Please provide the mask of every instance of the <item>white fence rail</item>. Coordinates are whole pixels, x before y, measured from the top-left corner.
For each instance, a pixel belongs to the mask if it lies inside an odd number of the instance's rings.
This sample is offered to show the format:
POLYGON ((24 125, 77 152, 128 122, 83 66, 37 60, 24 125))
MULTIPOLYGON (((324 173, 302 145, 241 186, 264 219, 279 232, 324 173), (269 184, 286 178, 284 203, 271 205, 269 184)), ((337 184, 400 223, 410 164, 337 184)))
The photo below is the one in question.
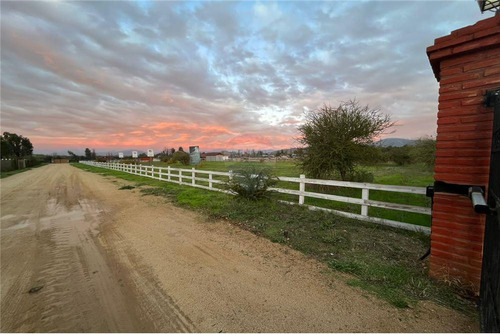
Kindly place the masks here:
MULTIPOLYGON (((280 193, 298 196, 298 202, 281 201, 291 204, 304 205, 306 197, 315 198, 360 205, 362 210, 359 214, 309 205, 305 205, 313 210, 329 211, 342 216, 414 231, 419 231, 430 234, 430 227, 417 225, 381 218, 369 216, 369 207, 376 207, 385 209, 431 215, 431 209, 426 207, 370 200, 369 195, 370 190, 417 194, 425 195, 426 191, 425 187, 412 187, 364 183, 348 182, 332 180, 309 179, 302 175, 298 178, 294 177, 278 177, 280 181, 299 183, 299 190, 276 188, 270 188, 270 190, 280 193), (322 185, 363 189, 361 198, 348 197, 336 195, 305 191, 306 184, 322 185)), ((214 186, 220 184, 225 184, 227 180, 232 177, 232 172, 223 172, 189 169, 132 164, 111 163, 88 161, 79 161, 87 165, 120 171, 152 178, 159 180, 215 191, 233 194, 233 192, 214 186), (204 182, 207 186, 196 182, 204 182)))

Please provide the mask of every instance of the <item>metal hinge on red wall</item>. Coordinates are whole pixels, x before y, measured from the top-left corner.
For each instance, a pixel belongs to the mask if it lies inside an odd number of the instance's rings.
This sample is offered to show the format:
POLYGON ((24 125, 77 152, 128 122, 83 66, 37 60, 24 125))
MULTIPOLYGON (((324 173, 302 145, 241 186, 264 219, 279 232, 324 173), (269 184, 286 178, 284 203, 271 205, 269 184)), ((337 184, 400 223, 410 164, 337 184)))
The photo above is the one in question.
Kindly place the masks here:
POLYGON ((497 212, 491 209, 487 204, 484 196, 485 186, 470 185, 466 185, 449 183, 441 181, 436 181, 433 186, 428 186, 426 190, 426 196, 433 198, 435 193, 443 193, 454 194, 468 197, 472 202, 475 213, 490 214, 497 212))

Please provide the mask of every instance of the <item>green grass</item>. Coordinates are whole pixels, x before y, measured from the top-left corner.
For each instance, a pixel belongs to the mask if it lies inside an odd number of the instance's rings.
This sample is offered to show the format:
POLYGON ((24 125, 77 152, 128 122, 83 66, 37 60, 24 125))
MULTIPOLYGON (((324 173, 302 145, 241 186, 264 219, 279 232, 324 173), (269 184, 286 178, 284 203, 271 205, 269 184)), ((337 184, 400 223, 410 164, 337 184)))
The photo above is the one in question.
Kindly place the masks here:
POLYGON ((339 271, 350 275, 341 276, 350 286, 355 286, 370 292, 397 307, 412 307, 421 300, 428 300, 474 315, 474 303, 465 298, 467 294, 457 287, 433 280, 428 275, 428 262, 418 260, 429 248, 429 236, 422 234, 344 218, 322 211, 312 211, 300 206, 293 206, 281 203, 271 198, 259 201, 249 201, 225 194, 184 186, 120 172, 78 164, 73 165, 91 172, 113 176, 133 182, 144 195, 162 196, 171 200, 174 204, 201 212, 210 220, 227 220, 234 224, 267 238, 274 242, 281 243, 328 264, 334 274, 339 271))
POLYGON ((24 168, 25 169, 14 170, 6 172, 1 172, 0 175, 0 179, 3 178, 9 177, 10 176, 28 171, 32 169, 40 167, 46 165, 46 163, 41 163, 41 164, 36 166, 24 168))
MULTIPOLYGON (((422 164, 416 164, 401 166, 391 163, 380 164, 361 167, 374 174, 374 183, 393 185, 418 186, 426 186, 433 183, 433 172, 422 164)), ((273 161, 269 162, 203 162, 195 167, 196 169, 228 172, 226 171, 235 170, 243 166, 250 164, 255 164, 269 168, 278 176, 298 177, 302 172, 296 162, 292 161, 273 161)), ((179 163, 169 165, 172 167, 177 168, 192 168, 192 166, 186 166, 179 163)), ((167 167, 169 164, 162 162, 153 162, 153 165, 167 167)))
MULTIPOLYGON (((374 174, 374 183, 390 185, 418 186, 424 187, 433 183, 433 172, 422 164, 416 164, 400 166, 390 163, 360 167, 374 174)), ((296 162, 291 161, 271 162, 203 162, 195 167, 200 170, 225 171, 236 170, 248 164, 255 164, 271 169, 276 176, 298 177, 302 172, 296 162)), ((430 226, 432 218, 428 215, 380 208, 369 207, 369 215, 371 216, 423 226, 430 226)), ((430 207, 431 200, 423 195, 370 190, 369 199, 373 200, 419 206, 430 207)), ((361 210, 360 205, 306 197, 305 204, 359 214, 361 210)), ((306 185, 306 191, 319 192, 348 197, 361 198, 361 189, 341 187, 328 187, 324 186, 320 188, 312 185, 306 185)), ((288 189, 299 190, 299 185, 296 183, 280 181, 276 187, 288 189)), ((275 198, 298 203, 298 196, 283 194, 274 194, 275 198)), ((178 163, 169 166, 176 168, 193 168, 178 163)), ((153 162, 157 166, 168 166, 168 164, 161 162, 153 162)), ((215 177, 215 179, 225 179, 222 177, 215 177)))

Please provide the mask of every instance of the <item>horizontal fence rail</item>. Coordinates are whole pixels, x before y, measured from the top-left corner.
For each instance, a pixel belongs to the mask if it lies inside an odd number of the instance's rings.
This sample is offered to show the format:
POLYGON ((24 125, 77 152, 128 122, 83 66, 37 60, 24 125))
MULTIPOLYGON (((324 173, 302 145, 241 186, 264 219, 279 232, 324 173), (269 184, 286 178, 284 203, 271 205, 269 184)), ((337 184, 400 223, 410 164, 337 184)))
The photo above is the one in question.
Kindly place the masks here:
MULTIPOLYGON (((315 179, 309 179, 302 175, 298 178, 294 177, 278 177, 279 181, 298 183, 299 190, 279 188, 269 188, 269 190, 285 194, 298 196, 298 202, 280 200, 286 203, 296 205, 304 205, 313 210, 319 210, 331 212, 346 217, 409 230, 418 231, 430 234, 430 227, 416 225, 377 217, 369 216, 369 207, 373 207, 422 214, 431 215, 431 209, 426 207, 371 200, 369 198, 369 190, 425 195, 426 191, 425 187, 413 187, 377 184, 315 179), (306 198, 315 198, 346 203, 361 205, 361 210, 359 214, 304 204, 306 198), (316 192, 306 191, 306 184, 330 186, 361 189, 361 198, 349 197, 316 192)), ((187 169, 137 164, 127 164, 89 161, 79 161, 83 164, 114 170, 147 177, 159 180, 230 194, 234 193, 216 185, 225 185, 232 177, 232 172, 222 172, 192 169, 187 169)))

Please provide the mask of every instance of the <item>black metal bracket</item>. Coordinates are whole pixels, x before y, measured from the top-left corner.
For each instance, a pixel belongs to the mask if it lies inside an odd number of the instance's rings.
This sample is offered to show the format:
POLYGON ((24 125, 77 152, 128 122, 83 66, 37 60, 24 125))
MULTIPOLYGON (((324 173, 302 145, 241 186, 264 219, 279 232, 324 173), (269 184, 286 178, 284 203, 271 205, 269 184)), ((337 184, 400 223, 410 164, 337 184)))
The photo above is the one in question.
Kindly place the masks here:
POLYGON ((430 197, 432 200, 434 196, 434 186, 432 185, 430 185, 426 187, 426 197, 430 197))
POLYGON ((484 186, 470 185, 465 185, 449 183, 441 181, 435 181, 434 186, 427 186, 426 191, 426 196, 433 198, 436 193, 446 193, 459 195, 468 197, 472 202, 473 208, 476 213, 487 214, 495 214, 496 210, 489 207, 486 202, 484 196, 485 188, 484 186))
POLYGON ((487 107, 494 107, 499 105, 500 103, 500 89, 495 90, 487 91, 485 95, 484 105, 487 107))
POLYGON ((469 189, 473 187, 478 188, 484 193, 485 188, 484 186, 470 185, 466 185, 449 183, 441 181, 435 181, 433 188, 435 193, 447 193, 460 195, 464 196, 469 197, 469 189))

